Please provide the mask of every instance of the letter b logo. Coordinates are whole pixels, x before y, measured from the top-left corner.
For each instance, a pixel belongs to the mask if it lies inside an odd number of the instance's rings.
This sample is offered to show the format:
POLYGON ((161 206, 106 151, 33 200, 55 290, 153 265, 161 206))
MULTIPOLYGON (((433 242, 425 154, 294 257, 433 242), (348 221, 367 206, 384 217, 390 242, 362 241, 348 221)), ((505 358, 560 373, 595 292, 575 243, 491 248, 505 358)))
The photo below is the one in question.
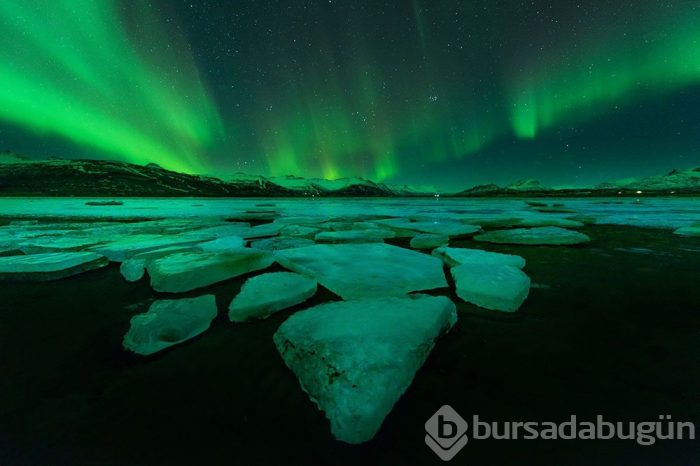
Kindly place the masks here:
POLYGON ((438 437, 442 439, 450 439, 456 436, 457 432, 457 427, 455 423, 451 421, 445 420, 445 415, 438 415, 438 437))
POLYGON ((425 439, 426 443, 442 460, 447 461, 451 459, 467 444, 468 440, 466 433, 468 426, 467 422, 455 411, 449 405, 444 405, 426 422, 425 426, 427 433, 425 439))

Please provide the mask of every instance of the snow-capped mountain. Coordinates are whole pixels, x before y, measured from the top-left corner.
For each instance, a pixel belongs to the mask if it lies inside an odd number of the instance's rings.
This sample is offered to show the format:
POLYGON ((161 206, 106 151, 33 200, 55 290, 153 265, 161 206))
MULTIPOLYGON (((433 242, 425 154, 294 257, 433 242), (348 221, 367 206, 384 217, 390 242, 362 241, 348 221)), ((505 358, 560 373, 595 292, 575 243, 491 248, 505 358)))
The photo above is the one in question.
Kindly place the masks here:
POLYGON ((410 196, 434 194, 434 189, 428 187, 426 191, 408 186, 392 186, 360 178, 343 178, 334 180, 308 179, 293 176, 268 178, 262 176, 237 173, 223 180, 215 177, 180 173, 164 169, 156 164, 140 165, 117 161, 53 159, 45 160, 30 160, 9 152, 0 153, 0 195, 27 196, 204 196, 212 197, 252 196, 410 196))
POLYGON ((508 190, 519 191, 535 191, 550 190, 551 188, 546 187, 541 185, 541 184, 538 180, 530 179, 524 180, 519 180, 507 186, 504 188, 508 190))
POLYGON ((694 190, 700 190, 700 167, 695 167, 682 170, 673 170, 663 175, 657 176, 651 176, 638 179, 630 178, 622 180, 600 184, 595 188, 602 189, 612 189, 619 188, 631 190, 651 191, 694 190))
POLYGON ((282 177, 272 177, 268 180, 287 189, 299 191, 306 194, 319 195, 329 194, 360 195, 431 195, 437 192, 434 187, 428 186, 393 185, 382 183, 378 183, 359 177, 348 177, 331 180, 316 178, 306 178, 290 175, 282 177))
POLYGON ((532 179, 528 179, 526 180, 520 180, 503 187, 493 184, 488 184, 478 185, 460 192, 455 195, 460 196, 484 196, 497 195, 501 196, 514 195, 522 195, 525 193, 541 193, 550 192, 552 189, 541 185, 539 181, 532 179))
POLYGON ((115 161, 50 159, 52 160, 30 161, 20 158, 0 165, 0 195, 23 196, 103 196, 134 197, 205 196, 209 197, 244 196, 286 196, 295 194, 286 189, 262 179, 238 180, 234 182, 226 182, 214 177, 185 174, 164 169, 154 163, 145 166, 115 161))

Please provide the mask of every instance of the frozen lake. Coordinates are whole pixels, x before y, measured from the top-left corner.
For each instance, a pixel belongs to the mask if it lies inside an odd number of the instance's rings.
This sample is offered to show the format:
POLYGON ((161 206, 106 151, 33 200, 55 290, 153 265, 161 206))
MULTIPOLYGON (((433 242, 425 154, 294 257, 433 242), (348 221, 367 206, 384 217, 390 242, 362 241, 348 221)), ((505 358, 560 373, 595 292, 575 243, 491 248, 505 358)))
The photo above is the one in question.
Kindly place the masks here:
POLYGON ((355 198, 313 199, 279 198, 214 199, 180 198, 176 199, 140 198, 123 198, 121 206, 89 206, 85 203, 96 200, 87 198, 0 198, 0 217, 73 217, 103 219, 196 218, 244 216, 253 217, 257 213, 268 213, 286 217, 318 216, 331 218, 358 215, 385 216, 401 216, 418 215, 433 216, 437 219, 462 218, 501 218, 531 216, 568 217, 575 215, 592 217, 596 223, 670 229, 684 227, 700 221, 700 198, 594 198, 578 199, 536 198, 531 202, 553 204, 571 212, 538 212, 523 199, 453 198, 355 198))
MULTIPOLYGON (((54 445, 62 445, 61 464, 99 464, 106 455, 123 465, 151 455, 175 465, 180 457, 207 465, 240 463, 236 455, 265 464, 333 464, 341 451, 349 464, 433 463, 435 456, 427 446, 404 458, 406 439, 423 439, 426 419, 446 403, 460 413, 480 412, 488 420, 519 419, 552 420, 566 412, 588 420, 594 412, 612 420, 654 419, 662 412, 683 420, 697 420, 700 377, 693 368, 698 358, 700 239, 694 226, 678 234, 674 229, 700 224, 700 198, 592 199, 375 199, 180 199, 124 198, 121 205, 85 205, 96 198, 0 198, 0 340, 4 345, 2 368, 8 382, 0 394, 0 408, 12 422, 0 427, 0 437, 31 448, 30 464, 56 464, 54 445), (362 423, 341 407, 370 404, 380 401, 362 423), (308 374, 333 374, 327 383, 308 374), (276 432, 276 448, 269 448, 269 432, 276 432), (231 438, 244 447, 231 449, 231 438)), ((614 448, 646 465, 649 450, 664 458, 696 452, 692 444, 661 442, 658 450, 636 449, 636 442, 622 443, 614 448)), ((517 461, 544 445, 527 442, 512 446, 517 461)), ((576 458, 596 445, 563 442, 565 452, 576 458)), ((490 459, 492 450, 470 444, 469 451, 490 459)), ((602 443, 599 455, 609 455, 609 445, 602 443)))

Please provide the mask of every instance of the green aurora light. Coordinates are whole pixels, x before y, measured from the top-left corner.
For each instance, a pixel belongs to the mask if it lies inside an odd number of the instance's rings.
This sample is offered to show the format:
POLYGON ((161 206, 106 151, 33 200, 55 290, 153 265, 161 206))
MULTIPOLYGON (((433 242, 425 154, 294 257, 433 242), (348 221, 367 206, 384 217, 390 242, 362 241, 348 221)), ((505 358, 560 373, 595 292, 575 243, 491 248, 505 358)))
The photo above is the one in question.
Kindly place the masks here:
MULTIPOLYGON (((420 0, 412 0, 394 14, 389 9, 382 18, 349 5, 319 4, 300 13, 300 18, 315 19, 313 26, 291 24, 291 14, 244 2, 227 10, 250 13, 238 23, 231 20, 205 33, 173 27, 172 17, 187 22, 182 10, 171 17, 169 8, 115 0, 3 0, 0 11, 0 124, 30 132, 38 138, 59 136, 99 158, 113 158, 136 163, 156 162, 164 167, 185 172, 227 175, 240 170, 274 176, 289 174, 320 177, 363 176, 379 181, 397 179, 409 166, 421 170, 456 163, 502 140, 539 138, 553 128, 589 121, 648 96, 674 92, 700 83, 700 11, 691 4, 667 11, 661 3, 638 8, 634 21, 624 27, 613 27, 610 21, 592 21, 586 36, 575 41, 564 32, 551 33, 537 52, 527 35, 542 32, 528 22, 532 11, 498 2, 448 2, 440 6, 420 0), (248 47, 246 59, 233 58, 220 70, 197 52, 210 47, 218 60, 221 51, 248 47), (220 47, 225 33, 245 37, 220 47), (258 18, 270 24, 256 26, 258 18)), ((392 4, 377 3, 378 11, 392 4)), ((187 1, 181 8, 196 8, 187 1)))
POLYGON ((115 2, 104 0, 7 0, 0 3, 0 55, 0 118, 42 134, 54 134, 107 153, 126 161, 140 163, 155 162, 172 169, 191 172, 206 169, 199 155, 223 130, 214 103, 210 100, 185 46, 177 50, 166 46, 173 37, 166 38, 166 29, 139 1, 133 3, 140 8, 135 20, 147 22, 149 34, 135 37, 122 26, 115 2))
POLYGON ((544 59, 535 64, 531 64, 512 85, 510 94, 512 106, 511 121, 513 130, 519 138, 534 138, 538 132, 564 121, 589 118, 647 94, 669 92, 687 86, 700 83, 700 30, 697 16, 692 15, 684 19, 677 18, 670 24, 657 24, 655 30, 648 30, 632 37, 624 30, 612 27, 607 33, 597 36, 594 44, 563 66, 553 66, 544 59))

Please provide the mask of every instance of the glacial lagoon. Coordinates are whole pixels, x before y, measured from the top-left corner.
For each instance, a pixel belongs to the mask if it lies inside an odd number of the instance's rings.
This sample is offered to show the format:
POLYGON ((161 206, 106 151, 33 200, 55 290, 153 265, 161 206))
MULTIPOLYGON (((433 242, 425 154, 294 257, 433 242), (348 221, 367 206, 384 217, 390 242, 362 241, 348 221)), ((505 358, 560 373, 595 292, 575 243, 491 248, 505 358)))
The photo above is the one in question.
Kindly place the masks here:
MULTIPOLYGON (((489 421, 564 421, 572 414, 625 421, 655 419, 660 413, 698 423, 698 348, 700 255, 700 200, 695 198, 495 199, 418 198, 412 199, 118 199, 121 205, 86 205, 97 199, 71 198, 0 198, 0 335, 4 381, 0 391, 1 433, 12 448, 2 448, 0 462, 48 464, 334 463, 431 463, 437 459, 429 448, 404 448, 423 442, 425 421, 444 403, 467 415, 479 414, 489 421)), ((506 451, 490 440, 469 444, 469 457, 508 465, 533 452, 546 451, 562 459, 610 455, 643 461, 694 457, 693 445, 683 441, 639 451, 634 442, 557 443, 554 453, 546 441, 512 442, 506 451)))

